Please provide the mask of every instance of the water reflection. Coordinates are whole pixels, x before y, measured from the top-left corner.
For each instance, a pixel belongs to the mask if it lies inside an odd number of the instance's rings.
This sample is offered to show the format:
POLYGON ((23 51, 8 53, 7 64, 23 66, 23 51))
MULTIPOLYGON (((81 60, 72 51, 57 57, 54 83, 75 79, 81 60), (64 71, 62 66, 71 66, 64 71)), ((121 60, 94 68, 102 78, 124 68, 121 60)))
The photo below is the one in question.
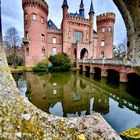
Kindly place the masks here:
POLYGON ((76 73, 72 73, 68 73, 46 74, 39 74, 39 75, 31 73, 26 73, 25 75, 26 79, 27 87, 26 95, 31 102, 40 109, 44 111, 58 116, 69 117, 75 117, 79 116, 93 114, 91 113, 97 112, 101 113, 104 117, 118 133, 128 128, 138 124, 140 121, 140 100, 133 97, 125 92, 125 86, 121 84, 118 88, 115 88, 110 85, 106 84, 106 80, 94 81, 92 75, 91 79, 84 76, 87 74, 83 74, 83 76, 80 76, 76 73), (128 118, 129 115, 132 118, 128 118), (130 121, 126 123, 126 120, 130 121))

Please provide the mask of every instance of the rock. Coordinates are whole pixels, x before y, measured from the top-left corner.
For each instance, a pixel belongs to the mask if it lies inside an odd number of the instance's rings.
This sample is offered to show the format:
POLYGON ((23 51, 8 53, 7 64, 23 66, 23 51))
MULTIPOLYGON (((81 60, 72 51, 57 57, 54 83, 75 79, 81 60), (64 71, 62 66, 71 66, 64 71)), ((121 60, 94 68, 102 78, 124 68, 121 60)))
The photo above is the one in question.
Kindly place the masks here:
POLYGON ((26 120, 30 120, 31 117, 30 114, 21 114, 21 117, 26 120))
POLYGON ((17 136, 15 137, 21 138, 22 134, 23 133, 19 132, 15 134, 17 136))

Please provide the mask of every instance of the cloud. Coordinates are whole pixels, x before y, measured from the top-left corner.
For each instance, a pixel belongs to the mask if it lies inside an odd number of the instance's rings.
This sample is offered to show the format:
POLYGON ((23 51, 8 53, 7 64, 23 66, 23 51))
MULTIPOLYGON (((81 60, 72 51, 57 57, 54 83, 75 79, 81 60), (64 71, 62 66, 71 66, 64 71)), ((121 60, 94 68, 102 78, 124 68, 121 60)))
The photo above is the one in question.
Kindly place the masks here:
MULTIPOLYGON (((3 0, 2 3, 2 16, 3 34, 4 34, 7 29, 12 26, 15 26, 19 32, 19 33, 22 37, 23 35, 24 30, 23 17, 22 0, 3 0)), ((117 44, 123 40, 125 37, 126 39, 126 30, 124 22, 121 15, 119 11, 115 5, 112 0, 94 0, 93 2, 94 4, 95 16, 104 12, 112 12, 116 13, 115 33, 114 40, 115 40, 114 43, 117 44)), ((49 6, 49 14, 48 19, 52 19, 55 24, 60 28, 61 24, 62 16, 62 10, 61 5, 62 7, 63 0, 47 0, 47 2, 49 6)), ((79 5, 81 0, 68 0, 69 8, 69 12, 79 12, 79 5)), ((86 18, 88 18, 88 14, 90 7, 91 0, 84 0, 85 8, 85 12, 86 18)), ((96 30, 96 26, 94 23, 94 27, 96 30)))

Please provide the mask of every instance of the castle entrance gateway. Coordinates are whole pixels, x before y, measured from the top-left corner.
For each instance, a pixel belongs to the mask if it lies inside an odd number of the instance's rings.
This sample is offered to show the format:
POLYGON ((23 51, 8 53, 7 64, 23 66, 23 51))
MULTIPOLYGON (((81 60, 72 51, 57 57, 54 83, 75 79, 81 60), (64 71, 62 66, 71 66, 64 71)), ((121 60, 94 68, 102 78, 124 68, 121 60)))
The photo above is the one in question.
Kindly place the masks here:
POLYGON ((81 51, 80 55, 80 59, 87 59, 88 57, 88 50, 85 48, 84 47, 81 51))

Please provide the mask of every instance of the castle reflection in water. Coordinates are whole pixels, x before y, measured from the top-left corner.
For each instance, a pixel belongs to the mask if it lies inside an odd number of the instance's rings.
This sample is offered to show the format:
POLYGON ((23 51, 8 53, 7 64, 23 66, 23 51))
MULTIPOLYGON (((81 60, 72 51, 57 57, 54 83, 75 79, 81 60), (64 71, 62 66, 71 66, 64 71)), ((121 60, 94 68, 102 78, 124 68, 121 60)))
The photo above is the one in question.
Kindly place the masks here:
POLYGON ((92 113, 93 112, 98 112, 105 115, 109 113, 109 101, 110 97, 118 102, 118 105, 121 109, 124 106, 138 113, 140 113, 140 107, 139 105, 140 101, 130 96, 131 95, 122 94, 119 92, 116 93, 118 94, 114 94, 104 89, 102 84, 98 82, 96 82, 102 86, 100 86, 95 84, 75 74, 70 73, 56 74, 43 74, 39 75, 31 73, 26 73, 25 75, 26 79, 27 87, 26 95, 32 103, 40 109, 48 113, 50 113, 56 115, 65 117, 70 116, 75 116, 88 115, 92 113))
POLYGON ((94 75, 90 75, 90 78, 87 78, 84 72, 83 75, 79 75, 79 73, 74 73, 70 72, 66 73, 48 74, 34 74, 29 72, 24 74, 12 74, 15 80, 18 87, 23 95, 33 104, 38 108, 46 112, 57 116, 70 117, 75 117, 92 114, 95 112, 101 113, 107 122, 119 133, 129 128, 139 124, 140 120, 140 99, 132 97, 131 95, 126 92, 126 85, 121 84, 115 87, 108 84, 106 80, 97 81, 93 79, 94 75))

